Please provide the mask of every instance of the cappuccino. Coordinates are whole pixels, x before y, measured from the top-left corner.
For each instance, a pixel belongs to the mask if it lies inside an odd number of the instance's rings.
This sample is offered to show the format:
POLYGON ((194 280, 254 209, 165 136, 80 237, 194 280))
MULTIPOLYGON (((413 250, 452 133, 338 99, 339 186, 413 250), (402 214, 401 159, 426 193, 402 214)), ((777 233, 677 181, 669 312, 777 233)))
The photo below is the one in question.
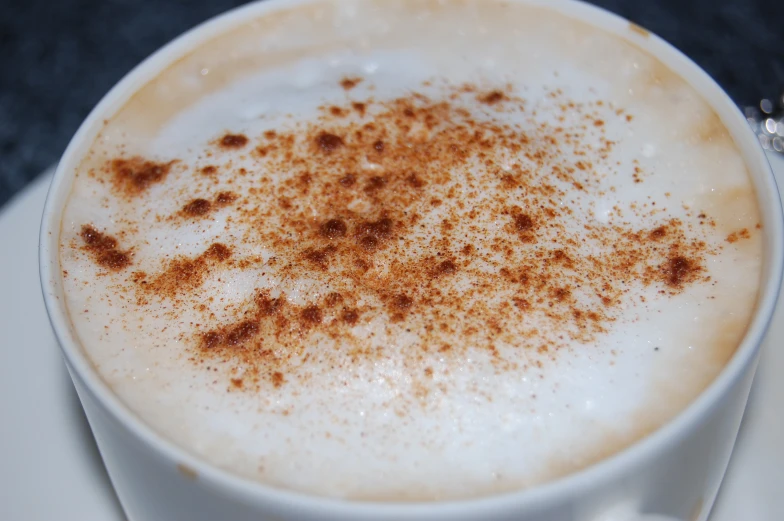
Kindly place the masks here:
POLYGON ((622 450, 679 414, 720 372, 742 338, 754 308, 760 278, 761 234, 753 186, 734 142, 706 102, 681 78, 626 40, 540 6, 498 1, 319 1, 286 6, 270 2, 267 14, 202 42, 126 98, 101 129, 77 170, 62 220, 60 258, 68 311, 83 348, 106 383, 151 428, 214 465, 265 484, 321 496, 383 501, 460 499, 516 490, 569 474, 622 450))

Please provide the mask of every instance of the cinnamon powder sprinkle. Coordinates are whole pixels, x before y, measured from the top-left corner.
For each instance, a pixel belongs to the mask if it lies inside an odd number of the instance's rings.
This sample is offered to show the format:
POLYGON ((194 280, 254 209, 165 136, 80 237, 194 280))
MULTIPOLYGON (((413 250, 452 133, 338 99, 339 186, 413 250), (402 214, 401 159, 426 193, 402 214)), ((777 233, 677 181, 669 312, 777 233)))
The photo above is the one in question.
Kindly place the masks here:
POLYGON ((180 295, 199 288, 207 276, 208 276, 222 264, 226 264, 232 256, 232 250, 224 244, 218 243, 213 243, 205 249, 203 253, 193 258, 180 256, 165 263, 164 270, 151 278, 146 276, 137 281, 146 295, 153 294, 161 298, 171 298, 175 299, 180 295))
POLYGON ((197 199, 195 199, 184 206, 182 212, 187 215, 193 217, 202 216, 210 212, 211 206, 210 201, 200 198, 197 199))
POLYGON ((693 261, 682 256, 677 255, 668 259, 662 266, 663 277, 666 284, 677 288, 682 287, 685 283, 693 280, 693 276, 701 271, 699 267, 695 266, 693 261))
POLYGON ((224 191, 218 193, 212 202, 203 198, 197 198, 190 201, 183 207, 179 213, 180 216, 188 218, 196 219, 208 216, 214 209, 226 206, 232 203, 237 199, 237 195, 228 191, 224 191))
POLYGON ((748 230, 745 228, 738 231, 730 233, 725 240, 729 243, 734 243, 742 239, 747 239, 751 236, 748 230))
POLYGON ((90 225, 82 225, 80 235, 84 243, 83 249, 87 251, 98 265, 104 268, 115 271, 121 270, 127 267, 131 264, 131 255, 129 252, 120 250, 116 239, 99 231, 90 225))
POLYGON ((363 79, 356 77, 346 77, 341 80, 340 84, 343 89, 347 91, 352 89, 358 85, 363 79))
MULTIPOLYGON (((607 101, 575 102, 556 89, 546 97, 557 122, 559 116, 579 118, 566 129, 536 120, 523 100, 510 96, 508 87, 480 91, 474 86, 456 86, 436 95, 415 92, 387 101, 367 99, 326 106, 315 120, 263 131, 258 137, 228 134, 220 141, 239 148, 251 140, 260 143, 243 165, 248 175, 232 185, 230 196, 223 183, 237 173, 227 166, 200 178, 199 198, 180 201, 181 214, 201 218, 221 205, 231 204, 225 233, 196 256, 161 259, 159 271, 133 279, 142 306, 154 299, 198 310, 189 341, 193 363, 224 362, 244 376, 234 391, 257 392, 261 386, 282 387, 307 376, 307 361, 315 357, 337 369, 384 360, 385 346, 375 346, 366 328, 378 323, 389 338, 407 338, 405 360, 420 369, 470 357, 469 349, 484 352, 499 370, 526 370, 520 359, 547 360, 568 345, 592 345, 629 306, 640 305, 633 291, 648 288, 667 297, 705 279, 707 257, 713 253, 697 220, 675 219, 660 204, 654 214, 642 209, 616 208, 605 222, 576 213, 581 197, 608 198, 605 173, 617 168, 608 158, 616 144, 607 136, 610 117, 626 125, 607 101), (223 282, 229 273, 248 269, 279 282, 257 288, 250 297, 237 304, 204 303, 204 282, 210 278, 223 282), (289 299, 288 290, 302 280, 317 289, 289 299), (511 126, 501 112, 528 122, 524 126, 511 126), (259 247, 273 254, 262 260, 248 253, 259 247), (636 212, 643 220, 626 220, 624 212, 636 212)), ((90 251, 119 251, 115 243, 89 230, 90 251)), ((341 84, 347 90, 357 84, 345 78, 341 84)))
POLYGON ((478 95, 477 99, 482 103, 490 105, 494 105, 500 102, 508 99, 507 95, 503 91, 497 90, 493 90, 493 91, 486 93, 478 95))
POLYGON ((220 139, 219 143, 220 147, 230 149, 235 149, 244 147, 248 143, 248 139, 245 135, 239 134, 226 134, 220 139))
POLYGON ((322 132, 316 137, 316 141, 319 148, 326 153, 330 153, 336 150, 344 145, 343 139, 336 135, 324 132, 322 132))
POLYGON ((165 163, 152 161, 137 157, 126 159, 119 158, 112 160, 109 164, 109 169, 113 175, 113 179, 116 190, 128 196, 136 196, 147 190, 152 185, 162 182, 169 173, 176 160, 170 161, 165 163))

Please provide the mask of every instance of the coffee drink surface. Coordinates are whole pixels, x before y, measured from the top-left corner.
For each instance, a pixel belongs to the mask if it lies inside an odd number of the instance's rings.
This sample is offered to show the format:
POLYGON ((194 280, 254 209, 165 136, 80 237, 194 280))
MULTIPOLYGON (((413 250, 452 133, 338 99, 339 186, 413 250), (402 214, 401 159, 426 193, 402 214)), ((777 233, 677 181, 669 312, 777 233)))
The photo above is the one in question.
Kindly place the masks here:
POLYGON ((108 386, 153 429, 215 465, 270 485, 319 495, 370 500, 427 500, 464 498, 516 490, 567 474, 626 448, 682 411, 721 370, 745 332, 757 296, 761 243, 754 191, 739 153, 720 120, 688 84, 633 44, 542 7, 486 1, 381 1, 267 5, 269 12, 221 33, 184 55, 117 106, 80 164, 62 220, 60 256, 69 314, 84 349, 108 386))

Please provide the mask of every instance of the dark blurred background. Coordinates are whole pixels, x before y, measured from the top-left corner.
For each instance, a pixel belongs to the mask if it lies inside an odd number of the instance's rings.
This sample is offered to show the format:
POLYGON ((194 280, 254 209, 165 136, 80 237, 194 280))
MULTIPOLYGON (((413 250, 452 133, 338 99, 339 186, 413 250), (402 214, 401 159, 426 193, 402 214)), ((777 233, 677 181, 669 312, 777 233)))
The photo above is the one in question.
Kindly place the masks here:
MULTIPOLYGON (((214 15, 245 2, 233 0, 0 0, 0 206, 46 168, 57 160, 80 123, 99 100, 123 75, 160 46, 194 25, 214 15)), ((784 1, 778 0, 591 0, 596 4, 618 13, 660 35, 685 53, 711 74, 739 105, 755 105, 764 97, 775 97, 784 90, 784 1)))

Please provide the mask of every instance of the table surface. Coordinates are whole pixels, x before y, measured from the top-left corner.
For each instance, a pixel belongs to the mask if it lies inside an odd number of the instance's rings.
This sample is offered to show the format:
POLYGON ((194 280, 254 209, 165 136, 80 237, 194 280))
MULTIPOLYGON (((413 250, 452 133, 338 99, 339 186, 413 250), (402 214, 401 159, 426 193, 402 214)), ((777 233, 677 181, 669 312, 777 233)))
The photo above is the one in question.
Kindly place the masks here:
MULTIPOLYGON (((187 29, 212 16, 244 2, 234 0, 9 0, 0 5, 0 187, 0 207, 61 155, 70 138, 91 109, 122 76, 156 49, 187 29)), ((756 104, 761 98, 776 96, 784 89, 784 2, 776 0, 658 0, 652 3, 633 0, 592 0, 596 4, 618 13, 658 34, 683 51, 712 75, 740 105, 756 104)))

